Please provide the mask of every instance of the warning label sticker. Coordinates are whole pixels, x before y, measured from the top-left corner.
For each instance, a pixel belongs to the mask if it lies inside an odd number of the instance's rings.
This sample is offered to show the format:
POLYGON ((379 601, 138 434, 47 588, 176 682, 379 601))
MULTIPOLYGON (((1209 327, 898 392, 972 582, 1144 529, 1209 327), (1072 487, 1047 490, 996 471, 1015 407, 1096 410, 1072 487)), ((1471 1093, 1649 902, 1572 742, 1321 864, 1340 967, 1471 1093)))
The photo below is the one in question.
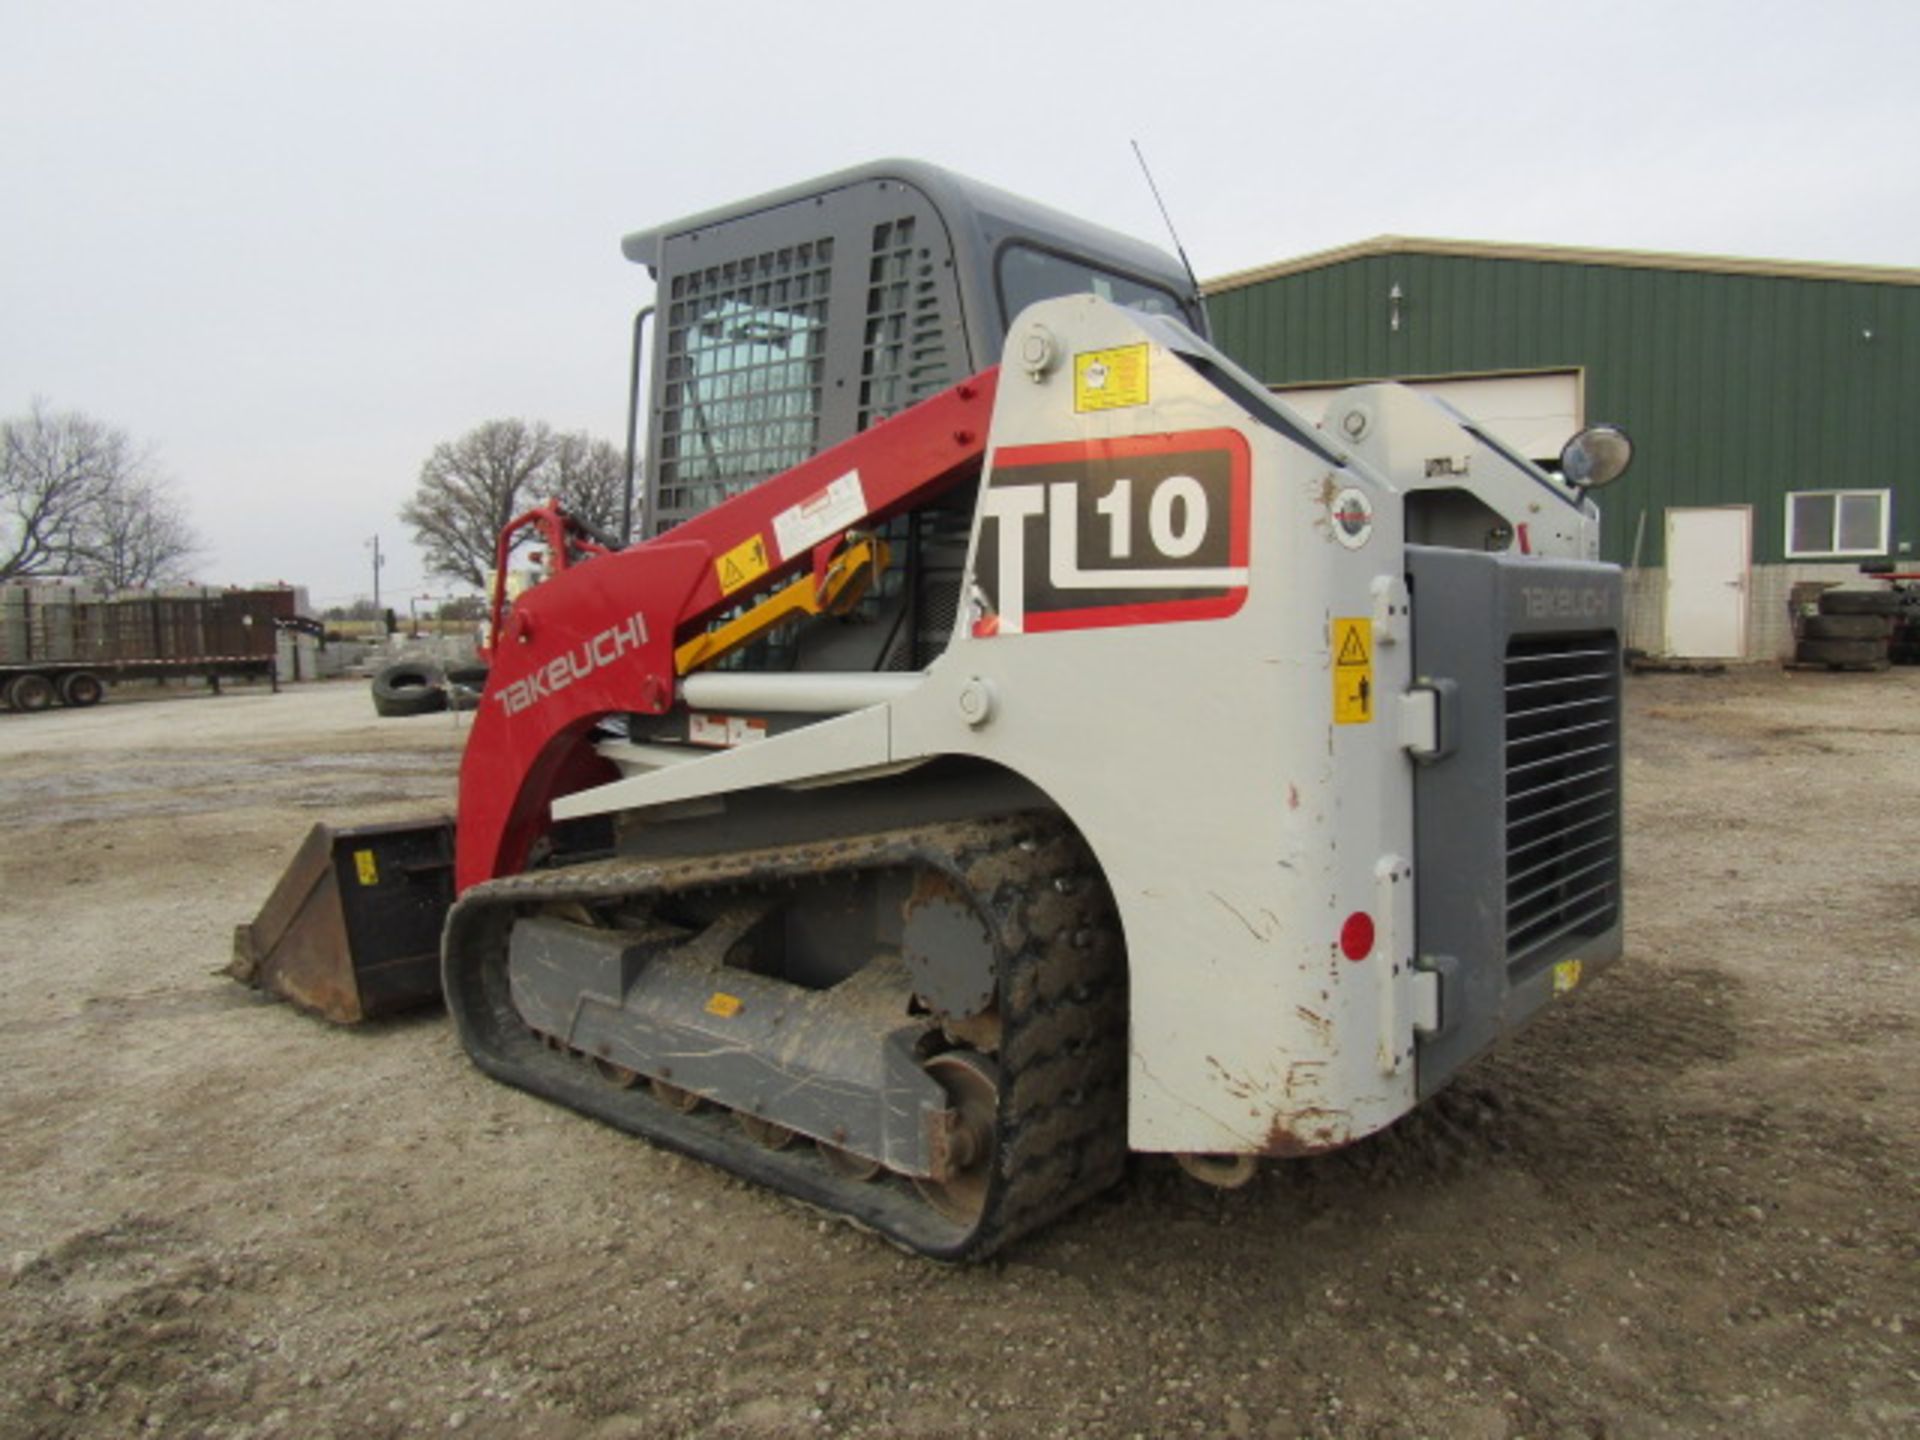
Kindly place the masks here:
POLYGON ((855 470, 842 475, 803 501, 779 513, 772 521, 781 560, 787 560, 857 523, 866 515, 867 507, 859 471, 855 470))
POLYGON ((1074 358, 1074 409, 1078 413, 1139 406, 1149 402, 1149 345, 1139 344, 1078 354, 1074 358))
POLYGON ((691 744, 713 747, 734 747, 767 739, 767 723, 763 718, 722 715, 695 711, 688 714, 688 739, 691 744))
POLYGON ((714 562, 717 577, 723 594, 730 594, 766 574, 770 567, 766 546, 761 536, 756 534, 748 540, 724 553, 714 562))
POLYGON ((374 852, 370 849, 355 850, 353 855, 358 882, 362 887, 378 885, 379 880, 378 870, 374 852))
POLYGON ((1334 618, 1332 625, 1331 644, 1334 657, 1333 674, 1333 717, 1336 724, 1370 723, 1374 712, 1373 668, 1370 619, 1364 617, 1334 618))

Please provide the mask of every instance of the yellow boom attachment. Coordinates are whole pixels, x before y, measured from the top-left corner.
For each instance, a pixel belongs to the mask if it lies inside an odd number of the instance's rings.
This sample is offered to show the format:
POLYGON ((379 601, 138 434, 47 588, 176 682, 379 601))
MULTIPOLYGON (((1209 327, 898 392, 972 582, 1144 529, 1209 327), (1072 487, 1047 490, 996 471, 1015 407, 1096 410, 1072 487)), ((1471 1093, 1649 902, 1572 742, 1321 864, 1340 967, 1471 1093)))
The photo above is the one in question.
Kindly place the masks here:
POLYGON ((715 663, 778 626, 808 616, 844 614, 859 602, 876 578, 885 572, 891 557, 886 541, 874 536, 860 536, 834 556, 817 586, 811 573, 801 573, 780 588, 764 596, 736 616, 679 645, 675 652, 676 673, 682 676, 715 663))

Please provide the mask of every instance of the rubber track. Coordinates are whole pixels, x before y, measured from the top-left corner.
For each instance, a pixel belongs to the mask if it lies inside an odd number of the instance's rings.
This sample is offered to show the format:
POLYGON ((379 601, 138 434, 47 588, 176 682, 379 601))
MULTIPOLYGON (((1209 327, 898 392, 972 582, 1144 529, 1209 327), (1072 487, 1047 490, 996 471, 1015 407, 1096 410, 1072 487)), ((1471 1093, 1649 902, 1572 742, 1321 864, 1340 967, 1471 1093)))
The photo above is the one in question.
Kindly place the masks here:
POLYGON ((679 859, 599 861, 498 880, 470 888, 450 913, 443 946, 443 978, 449 1009, 471 1058, 492 1076, 825 1209, 923 1255, 947 1261, 979 1260, 1116 1182, 1125 1167, 1126 1008, 1124 959, 1111 898, 1084 841, 1059 816, 1035 814, 912 828, 775 849, 679 859), (806 1145, 773 1152, 753 1144, 719 1106, 684 1115, 654 1101, 645 1087, 622 1091, 603 1082, 577 1057, 555 1054, 524 1028, 506 995, 506 941, 515 916, 565 901, 597 906, 621 899, 717 889, 783 887, 835 872, 912 865, 942 871, 969 892, 994 937, 1002 1018, 996 1164, 982 1217, 969 1229, 941 1218, 899 1177, 864 1183, 837 1174, 806 1145))

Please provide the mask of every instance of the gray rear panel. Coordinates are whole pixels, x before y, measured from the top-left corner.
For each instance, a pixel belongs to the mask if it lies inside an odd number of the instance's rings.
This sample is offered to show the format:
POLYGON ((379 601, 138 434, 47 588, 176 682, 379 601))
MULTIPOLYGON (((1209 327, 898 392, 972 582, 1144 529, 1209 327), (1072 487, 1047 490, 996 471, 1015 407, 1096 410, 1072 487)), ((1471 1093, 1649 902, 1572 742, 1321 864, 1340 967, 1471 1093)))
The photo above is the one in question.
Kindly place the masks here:
POLYGON ((1429 1095, 1467 1061, 1588 969, 1617 957, 1621 946, 1620 576, 1613 566, 1409 546, 1416 676, 1443 689, 1443 757, 1419 767, 1414 785, 1419 963, 1441 973, 1441 1029, 1419 1045, 1419 1089, 1429 1095))

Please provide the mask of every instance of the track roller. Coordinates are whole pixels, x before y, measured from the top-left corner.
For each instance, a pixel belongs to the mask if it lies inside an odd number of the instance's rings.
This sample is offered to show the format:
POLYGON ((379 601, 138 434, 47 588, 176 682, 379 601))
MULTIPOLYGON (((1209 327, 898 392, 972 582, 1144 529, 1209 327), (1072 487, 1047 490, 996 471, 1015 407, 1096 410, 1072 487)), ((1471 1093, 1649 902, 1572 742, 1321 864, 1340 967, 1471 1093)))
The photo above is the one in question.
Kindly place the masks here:
POLYGON ((740 1127, 753 1142, 768 1150, 782 1150, 793 1144, 797 1137, 796 1131, 775 1122, 740 1111, 734 1114, 740 1127))
POLYGON ((878 1162, 825 1141, 815 1140, 817 1152, 830 1168, 850 1179, 864 1182, 876 1180, 884 1173, 884 1167, 878 1162))
POLYGON ((693 1092, 673 1085, 665 1080, 654 1078, 649 1081, 651 1092, 658 1101, 672 1111, 683 1114, 690 1114, 702 1107, 702 1098, 693 1092))
POLYGON ((600 1057, 593 1057, 590 1061, 591 1066, 602 1079, 620 1089, 630 1089, 638 1083, 641 1077, 638 1072, 600 1057))

